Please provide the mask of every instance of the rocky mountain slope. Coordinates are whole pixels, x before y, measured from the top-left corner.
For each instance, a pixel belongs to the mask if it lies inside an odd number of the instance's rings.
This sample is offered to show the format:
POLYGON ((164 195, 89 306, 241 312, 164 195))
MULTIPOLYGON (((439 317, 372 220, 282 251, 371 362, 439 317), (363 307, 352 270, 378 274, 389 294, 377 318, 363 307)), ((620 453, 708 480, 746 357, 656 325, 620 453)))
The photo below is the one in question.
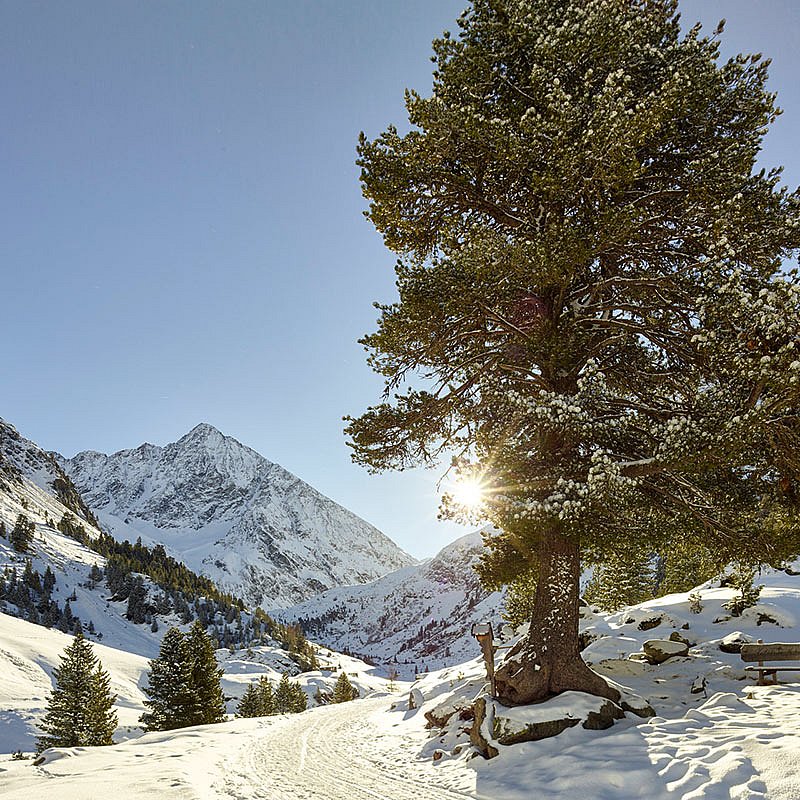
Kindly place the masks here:
POLYGON ((470 632, 473 622, 491 621, 496 629, 503 623, 500 614, 503 596, 500 592, 490 593, 483 589, 473 568, 483 548, 480 531, 462 537, 444 548, 434 557, 420 564, 404 568, 365 585, 336 588, 295 606, 275 613, 280 620, 299 622, 309 637, 339 650, 351 652, 383 664, 398 664, 400 674, 458 663, 476 655, 477 646, 470 632))
POLYGON ((153 657, 168 626, 188 627, 198 617, 222 645, 240 646, 258 642, 278 645, 272 636, 287 637, 262 614, 258 620, 232 598, 222 598, 207 579, 201 579, 162 553, 117 544, 99 529, 96 519, 53 456, 19 434, 10 424, 0 420, 0 611, 69 634, 80 628, 88 638, 147 657, 153 657), (28 529, 27 541, 21 543, 15 532, 19 528, 28 529))
POLYGON ((176 442, 162 447, 146 444, 110 455, 89 451, 59 462, 104 526, 117 538, 163 544, 169 554, 215 582, 222 589, 266 609, 291 605, 335 586, 365 583, 415 561, 382 533, 278 465, 207 424, 200 424, 176 442))

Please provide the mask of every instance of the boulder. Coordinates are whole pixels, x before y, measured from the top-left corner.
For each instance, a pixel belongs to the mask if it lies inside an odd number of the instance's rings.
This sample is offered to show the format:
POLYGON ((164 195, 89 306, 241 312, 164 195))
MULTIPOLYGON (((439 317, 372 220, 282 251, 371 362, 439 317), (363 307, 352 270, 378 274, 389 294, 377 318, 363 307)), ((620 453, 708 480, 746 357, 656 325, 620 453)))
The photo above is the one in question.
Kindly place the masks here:
POLYGON ((674 657, 688 656, 689 645, 683 642, 679 642, 668 640, 649 640, 643 643, 643 650, 649 662, 653 664, 660 664, 674 657))
POLYGON ((472 705, 469 700, 463 697, 450 698, 433 709, 425 712, 424 716, 428 722, 427 728, 443 728, 456 713, 459 713, 459 718, 463 720, 472 718, 472 705))
POLYGON ((625 714, 624 710, 618 705, 610 700, 606 700, 598 709, 589 712, 582 724, 583 728, 591 730, 604 730, 612 726, 615 720, 624 718, 625 714))
POLYGON ((640 621, 637 627, 641 631, 645 631, 653 629, 657 627, 662 624, 663 620, 664 619, 660 616, 650 618, 646 619, 640 621))
POLYGON ((723 638, 718 645, 720 651, 730 654, 739 654, 743 645, 754 642, 752 637, 740 631, 735 631, 723 638))
POLYGON ((637 662, 650 663, 648 656, 643 652, 634 652, 629 655, 628 658, 629 661, 637 662))
POLYGON ((694 646, 695 643, 686 638, 676 631, 674 631, 670 634, 669 639, 670 641, 683 643, 689 647, 694 646))
POLYGON ((499 745, 514 745, 522 742, 535 741, 555 736, 570 728, 580 724, 586 729, 599 730, 608 728, 618 719, 624 718, 625 713, 619 705, 607 699, 579 692, 565 692, 544 702, 523 706, 507 707, 488 697, 480 697, 474 702, 475 718, 470 732, 471 742, 485 757, 490 758, 497 754, 499 745))

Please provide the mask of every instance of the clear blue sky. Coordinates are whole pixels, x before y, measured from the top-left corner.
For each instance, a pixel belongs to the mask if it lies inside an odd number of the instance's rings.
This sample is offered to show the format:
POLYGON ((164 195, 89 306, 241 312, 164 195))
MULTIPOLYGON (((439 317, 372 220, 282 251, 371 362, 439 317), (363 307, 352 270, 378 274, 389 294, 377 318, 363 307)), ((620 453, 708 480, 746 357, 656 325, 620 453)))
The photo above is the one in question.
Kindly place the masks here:
MULTIPOLYGON (((369 371, 356 338, 374 327, 373 301, 393 298, 393 257, 364 218, 354 151, 359 129, 376 136, 389 123, 404 124, 403 88, 430 88, 430 42, 442 29, 453 29, 464 0, 210 1, 115 0, 48 2, 0 0, 0 176, 0 344, 0 414, 41 445, 71 455, 84 448, 106 451, 173 440, 204 420, 280 463, 385 531, 414 555, 427 557, 462 530, 436 521, 435 472, 372 476, 350 464, 340 418, 377 400, 381 384, 369 371)), ((800 4, 790 0, 688 0, 682 4, 685 21, 728 19, 725 51, 762 51, 773 57, 772 83, 786 112, 768 138, 765 164, 784 163, 787 183, 800 184, 800 158, 797 154, 800 4)))

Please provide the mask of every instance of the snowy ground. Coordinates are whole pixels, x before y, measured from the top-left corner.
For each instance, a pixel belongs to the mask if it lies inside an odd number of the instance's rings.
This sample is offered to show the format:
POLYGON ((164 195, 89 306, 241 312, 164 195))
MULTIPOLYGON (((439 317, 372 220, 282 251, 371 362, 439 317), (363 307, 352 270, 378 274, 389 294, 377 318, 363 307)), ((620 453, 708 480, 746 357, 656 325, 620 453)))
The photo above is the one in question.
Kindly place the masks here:
POLYGON ((591 732, 575 727, 552 739, 514 746, 500 758, 477 764, 476 796, 498 800, 530 800, 534 787, 539 798, 582 798, 600 800, 798 800, 800 793, 800 685, 777 687, 749 687, 738 694, 719 693, 677 719, 652 718, 642 725, 630 719, 604 732, 591 732))
MULTIPOLYGON (((800 685, 794 672, 782 676, 792 682, 760 688, 745 672, 739 654, 721 652, 719 645, 730 635, 776 641, 800 641, 800 575, 771 571, 758 578, 764 586, 760 605, 733 619, 720 606, 733 592, 710 584, 701 588, 703 611, 692 614, 687 595, 671 595, 613 615, 588 614, 581 627, 599 637, 583 652, 598 671, 646 698, 659 715, 645 720, 630 715, 606 731, 589 731, 577 726, 554 738, 499 748, 500 757, 487 761, 475 756, 465 732, 471 722, 454 716, 444 729, 427 730, 424 712, 467 703, 480 692, 484 681, 479 659, 423 676, 415 685, 422 708, 408 710, 409 683, 388 695, 385 682, 366 666, 333 653, 329 659, 349 673, 369 699, 308 710, 304 714, 253 720, 235 720, 219 725, 142 736, 111 747, 48 751, 44 765, 0 756, 0 797, 26 800, 52 794, 66 800, 97 798, 179 798, 203 800, 368 800, 455 800, 466 797, 500 800, 800 800, 800 685), (666 639, 674 631, 692 641, 688 654, 654 666, 635 657, 646 639, 666 639), (706 680, 708 697, 690 690, 699 677, 706 680)), ((22 693, 42 699, 54 656, 63 649, 62 634, 0 616, 0 669, 6 680, 0 683, 0 710, 22 693)), ((135 710, 141 664, 131 664, 120 651, 98 648, 131 715, 135 710)), ((226 685, 236 690, 269 665, 228 653, 226 685)), ((333 683, 337 673, 328 669, 303 676, 308 692, 333 683)), ((21 719, 13 710, 0 713, 0 721, 21 719)))
POLYGON ((203 800, 376 800, 456 800, 470 796, 484 800, 550 799, 635 800, 796 800, 800 795, 800 685, 744 688, 741 695, 718 694, 676 720, 653 719, 642 725, 628 720, 605 732, 588 732, 576 727, 551 740, 515 746, 505 758, 434 761, 419 755, 431 743, 420 712, 388 711, 391 698, 381 696, 346 704, 313 709, 299 715, 235 721, 168 733, 155 733, 108 748, 78 748, 48 751, 47 763, 34 767, 31 761, 0 761, 0 795, 6 800, 27 800, 47 794, 66 800, 117 797, 129 799, 181 798, 203 800))

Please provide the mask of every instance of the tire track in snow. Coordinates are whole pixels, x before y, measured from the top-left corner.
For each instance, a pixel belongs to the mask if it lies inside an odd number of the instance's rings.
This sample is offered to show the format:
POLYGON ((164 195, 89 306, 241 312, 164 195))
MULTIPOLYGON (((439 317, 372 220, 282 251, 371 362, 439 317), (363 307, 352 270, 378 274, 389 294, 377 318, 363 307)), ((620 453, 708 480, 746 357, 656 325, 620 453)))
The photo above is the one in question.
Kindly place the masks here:
POLYGON ((223 767, 225 777, 214 789, 221 800, 351 800, 464 800, 475 796, 443 784, 432 763, 409 758, 410 753, 398 748, 396 738, 386 735, 370 718, 386 706, 386 697, 328 706, 270 721, 263 734, 252 741, 252 746, 223 767))

